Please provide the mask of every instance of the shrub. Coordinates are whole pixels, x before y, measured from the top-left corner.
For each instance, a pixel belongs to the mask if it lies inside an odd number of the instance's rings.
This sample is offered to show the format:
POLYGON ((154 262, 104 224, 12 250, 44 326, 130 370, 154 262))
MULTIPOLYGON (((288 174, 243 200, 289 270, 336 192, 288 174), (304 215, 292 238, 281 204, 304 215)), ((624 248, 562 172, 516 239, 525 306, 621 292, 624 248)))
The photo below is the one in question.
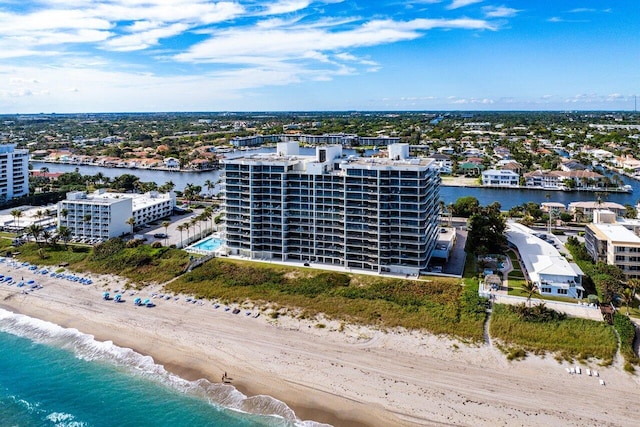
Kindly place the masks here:
POLYGON ((156 241, 151 244, 151 247, 155 249, 160 248, 164 247, 163 246, 161 242, 160 241, 156 241))

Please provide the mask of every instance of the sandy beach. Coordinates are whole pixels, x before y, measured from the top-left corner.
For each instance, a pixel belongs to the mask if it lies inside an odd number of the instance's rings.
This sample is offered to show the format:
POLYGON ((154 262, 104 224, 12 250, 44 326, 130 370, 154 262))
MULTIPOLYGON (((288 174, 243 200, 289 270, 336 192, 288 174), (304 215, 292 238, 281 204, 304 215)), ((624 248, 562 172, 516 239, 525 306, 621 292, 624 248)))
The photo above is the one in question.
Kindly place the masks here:
MULTIPOLYGON (((577 365, 560 364, 550 356, 543 358, 532 356, 521 362, 509 362, 498 349, 490 345, 471 346, 455 341, 417 332, 397 331, 386 332, 324 320, 297 320, 285 315, 275 319, 263 314, 256 318, 245 314, 245 309, 235 315, 205 301, 201 304, 188 303, 183 295, 179 300, 153 300, 158 306, 151 308, 133 306, 134 296, 125 295, 126 302, 118 304, 101 299, 102 291, 120 289, 126 281, 113 276, 91 276, 95 283, 89 286, 35 274, 23 268, 17 271, 1 262, 0 273, 37 280, 44 287, 24 295, 21 288, 0 283, 0 307, 76 329, 152 357, 170 371, 187 379, 205 378, 218 383, 226 371, 234 386, 247 395, 269 395, 285 402, 301 420, 312 420, 339 426, 436 425, 615 426, 634 426, 639 424, 636 403, 640 398, 640 379, 623 371, 619 360, 611 367, 600 367, 596 363, 582 364, 583 374, 570 376, 564 368, 577 365), (586 367, 600 371, 599 379, 585 375, 586 367), (598 384, 601 378, 607 385, 598 384)), ((158 287, 145 289, 135 296, 145 298, 163 290, 158 287)))

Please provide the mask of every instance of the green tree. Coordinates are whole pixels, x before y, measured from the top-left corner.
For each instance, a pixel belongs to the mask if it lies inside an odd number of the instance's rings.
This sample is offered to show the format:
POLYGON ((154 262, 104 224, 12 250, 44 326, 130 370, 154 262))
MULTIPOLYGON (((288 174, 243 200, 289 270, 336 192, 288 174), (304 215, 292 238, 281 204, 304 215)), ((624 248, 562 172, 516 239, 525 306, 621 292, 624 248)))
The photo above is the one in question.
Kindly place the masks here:
POLYGON ((131 229, 131 235, 135 234, 134 233, 135 218, 131 217, 127 219, 126 224, 130 225, 131 229))
POLYGON ((531 300, 532 296, 536 294, 538 292, 538 288, 536 284, 534 282, 527 280, 523 286, 522 285, 522 289, 527 295, 527 302, 530 309, 531 306, 531 300))
POLYGON ((14 221, 16 221, 16 226, 19 227, 19 219, 23 216, 23 212, 20 210, 18 209, 14 209, 10 211, 10 214, 14 217, 14 221))
POLYGON ((474 254, 485 253, 499 253, 506 244, 506 237, 504 233, 506 229, 506 222, 504 217, 500 211, 500 204, 495 202, 487 207, 480 207, 477 212, 471 215, 469 222, 467 241, 465 250, 474 254))
POLYGON ((472 196, 466 196, 464 197, 458 198, 452 207, 453 213, 455 216, 468 218, 470 217, 479 210, 480 206, 478 199, 472 196))
POLYGON ((168 233, 168 227, 170 226, 170 222, 168 221, 163 221, 162 224, 165 230, 165 246, 167 245, 168 233))
POLYGON ((68 242, 70 241, 72 237, 72 233, 71 229, 65 226, 60 226, 58 229, 58 235, 63 242, 65 243, 65 247, 68 247, 68 242))
POLYGON ((28 233, 26 234, 33 236, 34 239, 37 245, 40 246, 40 242, 39 240, 41 235, 43 231, 43 227, 41 225, 37 224, 31 224, 31 225, 27 227, 25 231, 28 233))

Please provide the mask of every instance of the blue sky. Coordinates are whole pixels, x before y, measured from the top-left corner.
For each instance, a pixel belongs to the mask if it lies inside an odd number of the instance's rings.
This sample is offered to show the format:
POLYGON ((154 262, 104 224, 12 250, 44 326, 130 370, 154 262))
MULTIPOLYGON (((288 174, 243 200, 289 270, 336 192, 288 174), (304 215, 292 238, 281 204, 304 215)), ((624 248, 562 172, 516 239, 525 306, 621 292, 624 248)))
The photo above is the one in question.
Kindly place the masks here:
POLYGON ((633 110, 635 94, 640 95, 640 0, 519 0, 214 0, 0 0, 0 113, 162 111, 433 110, 633 110))

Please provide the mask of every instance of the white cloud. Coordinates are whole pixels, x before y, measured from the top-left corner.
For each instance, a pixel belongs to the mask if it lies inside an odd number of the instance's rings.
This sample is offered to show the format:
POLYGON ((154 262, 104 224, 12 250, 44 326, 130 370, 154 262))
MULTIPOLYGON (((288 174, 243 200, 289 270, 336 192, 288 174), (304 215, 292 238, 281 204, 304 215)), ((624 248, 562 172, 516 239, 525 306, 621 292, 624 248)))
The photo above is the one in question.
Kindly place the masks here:
POLYGON ((267 29, 257 27, 222 30, 209 39, 193 46, 187 51, 175 56, 176 60, 188 62, 235 62, 242 57, 249 63, 257 63, 252 58, 260 60, 266 56, 281 60, 287 60, 302 57, 308 50, 330 51, 389 43, 405 40, 411 40, 421 37, 424 31, 438 28, 445 29, 459 29, 492 30, 496 28, 487 21, 463 18, 450 20, 440 19, 418 19, 410 21, 377 20, 368 22, 352 29, 337 31, 330 31, 320 28, 311 28, 303 26, 287 28, 267 29))
POLYGON ((264 12, 265 15, 275 15, 282 14, 291 13, 307 8, 311 2, 308 0, 280 0, 277 2, 266 6, 266 10, 264 12))
POLYGON ((485 17, 490 18, 503 18, 512 17, 521 11, 520 10, 503 6, 486 6, 488 7, 483 7, 483 11, 485 15, 485 17))
POLYGON ((484 0, 453 0, 453 1, 448 7, 447 5, 447 9, 452 10, 468 6, 474 4, 482 2, 484 0))
POLYGON ((116 51, 129 51, 146 49, 146 48, 157 44, 159 39, 174 36, 180 34, 189 28, 187 24, 178 23, 164 27, 152 29, 147 31, 139 32, 135 33, 135 34, 112 38, 104 44, 105 48, 116 51))

